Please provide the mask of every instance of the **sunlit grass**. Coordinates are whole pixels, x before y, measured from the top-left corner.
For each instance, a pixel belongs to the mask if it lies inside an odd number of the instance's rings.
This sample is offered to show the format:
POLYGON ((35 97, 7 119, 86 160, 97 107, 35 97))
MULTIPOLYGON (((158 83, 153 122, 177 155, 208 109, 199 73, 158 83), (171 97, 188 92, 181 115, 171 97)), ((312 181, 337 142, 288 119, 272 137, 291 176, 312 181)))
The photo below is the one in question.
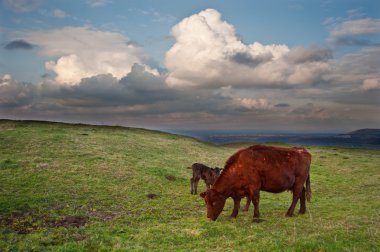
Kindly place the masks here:
MULTIPOLYGON (((200 142, 194 139, 139 129, 46 123, 30 123, 2 121, 0 125, 0 250, 46 250, 61 251, 84 250, 208 250, 227 251, 232 250, 245 251, 250 250, 271 251, 275 250, 290 251, 377 251, 380 246, 380 197, 378 193, 380 188, 380 151, 323 147, 308 147, 313 156, 311 172, 312 200, 305 215, 297 215, 293 218, 285 218, 285 213, 290 204, 291 194, 287 192, 279 194, 261 193, 261 212, 264 222, 257 224, 252 222, 252 205, 249 212, 240 212, 236 220, 228 217, 232 210, 232 201, 228 200, 225 210, 216 222, 209 222, 206 218, 206 211, 202 198, 190 194, 190 170, 185 168, 196 162, 221 167, 229 156, 245 145, 216 146, 200 142), (60 224, 66 216, 79 216, 87 219, 86 225, 78 227, 71 226, 65 227, 60 224), (174 176, 176 180, 167 180, 167 175, 174 176), (154 194, 151 200, 148 194, 154 194)), ((200 192, 206 187, 200 182, 200 192)))

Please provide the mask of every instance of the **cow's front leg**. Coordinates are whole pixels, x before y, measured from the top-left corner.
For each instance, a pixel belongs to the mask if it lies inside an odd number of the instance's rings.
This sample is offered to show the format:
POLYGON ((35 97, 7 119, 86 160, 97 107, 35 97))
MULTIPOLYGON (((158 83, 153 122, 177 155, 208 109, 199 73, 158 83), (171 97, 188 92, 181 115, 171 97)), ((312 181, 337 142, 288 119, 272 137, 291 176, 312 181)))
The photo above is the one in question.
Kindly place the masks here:
POLYGON ((246 196, 246 205, 243 211, 248 211, 251 201, 251 198, 248 196, 246 196))
POLYGON ((234 207, 231 215, 229 216, 235 218, 236 218, 238 214, 240 207, 240 203, 241 199, 238 197, 233 197, 234 203, 234 207))

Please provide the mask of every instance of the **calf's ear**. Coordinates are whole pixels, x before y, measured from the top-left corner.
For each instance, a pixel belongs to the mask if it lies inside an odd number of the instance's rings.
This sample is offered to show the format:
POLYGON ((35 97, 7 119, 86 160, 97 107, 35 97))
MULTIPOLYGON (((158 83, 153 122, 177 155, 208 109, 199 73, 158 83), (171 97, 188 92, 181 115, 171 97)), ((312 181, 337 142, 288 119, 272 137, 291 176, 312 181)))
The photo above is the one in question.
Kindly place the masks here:
POLYGON ((207 193, 207 191, 203 192, 200 194, 200 197, 205 198, 205 197, 207 193))

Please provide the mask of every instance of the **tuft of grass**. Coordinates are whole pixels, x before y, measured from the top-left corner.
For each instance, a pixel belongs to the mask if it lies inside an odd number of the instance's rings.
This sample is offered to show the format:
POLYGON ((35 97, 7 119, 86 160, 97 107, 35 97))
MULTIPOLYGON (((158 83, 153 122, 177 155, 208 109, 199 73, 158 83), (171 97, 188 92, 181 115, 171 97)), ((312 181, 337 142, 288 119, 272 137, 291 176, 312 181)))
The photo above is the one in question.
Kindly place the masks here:
MULTIPOLYGON (((156 250, 276 251, 377 251, 380 246, 380 195, 380 173, 378 167, 380 160, 380 151, 324 147, 306 147, 313 155, 311 171, 312 202, 307 204, 307 214, 285 219, 285 213, 291 202, 291 194, 286 192, 278 194, 262 193, 260 205, 263 223, 252 223, 253 207, 247 212, 240 212, 236 219, 229 218, 233 205, 232 200, 228 199, 224 210, 216 222, 209 222, 206 217, 206 209, 200 196, 190 195, 190 184, 191 170, 185 169, 195 162, 201 162, 213 167, 223 167, 225 160, 237 150, 248 145, 242 144, 220 146, 204 143, 191 138, 140 129, 115 127, 33 122, 0 121, 0 251, 39 251, 156 250)), ((200 181, 199 192, 206 188, 200 181)))
POLYGON ((0 169, 10 169, 17 168, 18 166, 17 162, 14 161, 8 158, 9 159, 7 159, 0 161, 0 169))

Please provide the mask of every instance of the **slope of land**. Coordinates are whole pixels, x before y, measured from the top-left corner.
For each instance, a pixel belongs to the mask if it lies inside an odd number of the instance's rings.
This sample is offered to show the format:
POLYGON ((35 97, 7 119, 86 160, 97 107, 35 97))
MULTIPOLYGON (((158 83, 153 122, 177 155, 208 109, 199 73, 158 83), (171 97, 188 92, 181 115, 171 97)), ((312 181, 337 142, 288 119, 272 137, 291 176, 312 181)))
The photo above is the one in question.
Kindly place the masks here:
MULTIPOLYGON (((257 224, 252 222, 252 206, 249 212, 240 212, 237 220, 228 217, 232 209, 232 201, 228 200, 224 211, 216 222, 209 222, 206 217, 206 209, 201 198, 190 194, 189 181, 191 171, 185 168, 197 161, 212 166, 223 166, 224 161, 239 148, 246 145, 217 146, 203 143, 194 139, 159 132, 129 128, 30 122, 0 121, 0 251, 35 250, 65 251, 82 250, 92 251, 101 250, 191 250, 242 251, 253 250, 276 251, 281 250, 294 251, 348 251, 376 251, 380 246, 380 187, 379 178, 380 151, 322 147, 308 147, 313 156, 311 171, 311 182, 313 193, 312 202, 308 204, 308 214, 287 218, 283 217, 291 201, 290 193, 273 194, 261 193, 261 212, 264 222, 257 224)), ((206 188, 201 181, 199 192, 206 188)))

